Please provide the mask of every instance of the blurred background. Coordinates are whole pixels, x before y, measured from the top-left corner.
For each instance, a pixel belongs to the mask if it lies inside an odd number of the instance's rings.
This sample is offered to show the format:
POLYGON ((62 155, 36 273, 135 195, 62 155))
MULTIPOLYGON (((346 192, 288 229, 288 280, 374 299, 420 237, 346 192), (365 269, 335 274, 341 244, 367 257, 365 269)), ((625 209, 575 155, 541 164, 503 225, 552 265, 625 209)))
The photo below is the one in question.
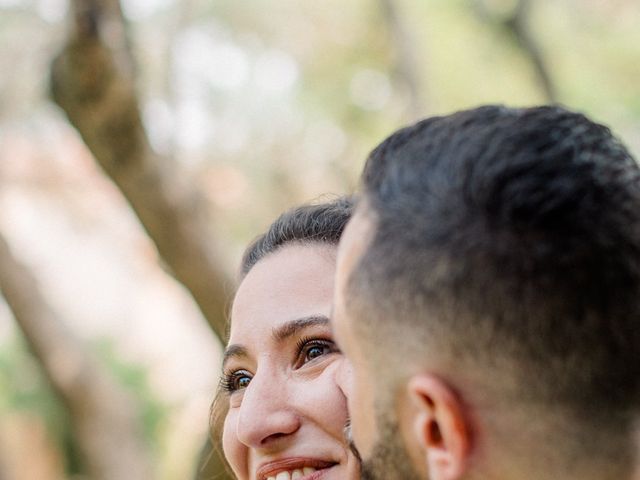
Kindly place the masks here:
POLYGON ((209 408, 216 388, 226 309, 235 287, 235 273, 243 248, 285 208, 326 195, 353 192, 367 153, 390 132, 417 118, 493 102, 520 106, 558 101, 612 127, 636 155, 640 154, 640 3, 635 0, 331 0, 308 2, 283 0, 0 0, 0 480, 103 479, 107 480, 227 478, 207 445, 209 408))

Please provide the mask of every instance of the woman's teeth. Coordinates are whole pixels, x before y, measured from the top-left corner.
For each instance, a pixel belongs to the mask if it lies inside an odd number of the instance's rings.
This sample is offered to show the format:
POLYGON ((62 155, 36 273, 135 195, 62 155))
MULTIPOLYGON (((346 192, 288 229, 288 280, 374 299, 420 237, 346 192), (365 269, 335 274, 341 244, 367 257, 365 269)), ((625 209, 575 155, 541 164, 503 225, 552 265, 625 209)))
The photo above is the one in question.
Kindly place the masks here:
POLYGON ((277 474, 278 475, 268 477, 267 480, 294 480, 299 479, 316 471, 317 469, 310 467, 306 467, 302 469, 298 469, 291 471, 284 471, 277 474))

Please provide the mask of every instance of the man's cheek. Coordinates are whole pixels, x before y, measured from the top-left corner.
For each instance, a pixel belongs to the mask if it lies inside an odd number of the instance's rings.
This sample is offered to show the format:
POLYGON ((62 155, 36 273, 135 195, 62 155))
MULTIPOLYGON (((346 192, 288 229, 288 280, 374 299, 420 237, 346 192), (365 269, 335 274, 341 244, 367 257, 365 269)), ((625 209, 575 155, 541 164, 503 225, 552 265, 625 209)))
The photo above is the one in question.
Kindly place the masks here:
POLYGON ((373 406, 373 395, 366 379, 356 377, 354 380, 353 391, 349 398, 349 406, 351 414, 353 432, 352 433, 354 441, 363 456, 367 457, 375 442, 375 414, 373 406))
POLYGON ((344 396, 349 400, 354 394, 354 380, 353 369, 352 365, 350 361, 347 357, 343 355, 341 359, 337 368, 336 381, 344 396))

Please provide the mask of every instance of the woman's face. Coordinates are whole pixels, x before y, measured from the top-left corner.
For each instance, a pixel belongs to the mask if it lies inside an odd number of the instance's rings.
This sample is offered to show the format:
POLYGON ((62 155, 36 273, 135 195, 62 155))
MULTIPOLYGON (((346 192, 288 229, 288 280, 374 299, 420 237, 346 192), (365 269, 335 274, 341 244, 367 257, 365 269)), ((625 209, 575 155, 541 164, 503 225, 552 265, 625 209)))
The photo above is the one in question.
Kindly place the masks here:
POLYGON ((231 330, 223 368, 223 387, 228 394, 229 410, 224 422, 223 437, 224 453, 239 480, 346 480, 359 478, 357 462, 344 441, 343 430, 347 417, 346 401, 342 391, 337 387, 335 375, 342 356, 334 344, 328 320, 332 301, 335 264, 335 248, 327 245, 288 245, 259 261, 244 278, 235 297, 231 318, 231 330))

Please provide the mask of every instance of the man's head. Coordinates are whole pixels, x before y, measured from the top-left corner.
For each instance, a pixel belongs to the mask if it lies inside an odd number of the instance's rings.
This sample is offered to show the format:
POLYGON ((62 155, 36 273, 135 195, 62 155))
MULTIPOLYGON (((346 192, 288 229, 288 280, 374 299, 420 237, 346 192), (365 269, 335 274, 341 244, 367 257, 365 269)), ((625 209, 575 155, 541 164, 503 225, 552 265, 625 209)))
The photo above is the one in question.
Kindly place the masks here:
POLYGON ((336 334, 356 373, 351 394, 353 437, 365 461, 365 478, 418 479, 632 478, 635 449, 632 442, 640 398, 640 168, 607 128, 559 107, 516 109, 490 106, 425 120, 391 135, 371 153, 364 171, 362 199, 342 241, 339 254, 335 314, 336 334))

